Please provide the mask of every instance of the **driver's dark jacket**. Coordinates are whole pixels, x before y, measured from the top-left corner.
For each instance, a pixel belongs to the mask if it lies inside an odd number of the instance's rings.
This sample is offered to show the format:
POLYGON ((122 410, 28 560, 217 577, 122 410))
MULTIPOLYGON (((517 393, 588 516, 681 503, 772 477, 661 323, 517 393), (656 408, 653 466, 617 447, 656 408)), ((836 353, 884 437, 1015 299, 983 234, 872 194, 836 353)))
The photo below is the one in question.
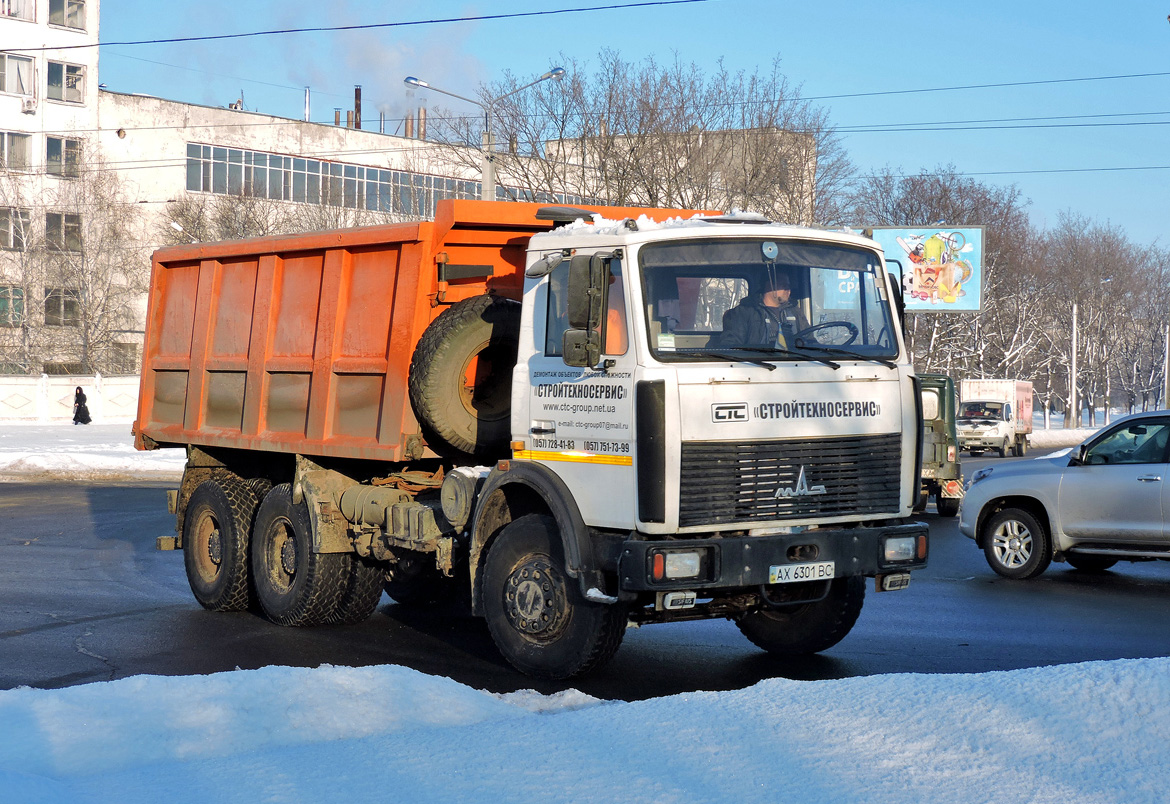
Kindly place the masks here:
POLYGON ((788 348, 794 348, 793 336, 810 326, 797 303, 791 302, 775 309, 764 305, 761 293, 744 298, 737 306, 725 312, 723 319, 723 330, 718 341, 719 346, 777 346, 778 334, 783 332, 788 348))

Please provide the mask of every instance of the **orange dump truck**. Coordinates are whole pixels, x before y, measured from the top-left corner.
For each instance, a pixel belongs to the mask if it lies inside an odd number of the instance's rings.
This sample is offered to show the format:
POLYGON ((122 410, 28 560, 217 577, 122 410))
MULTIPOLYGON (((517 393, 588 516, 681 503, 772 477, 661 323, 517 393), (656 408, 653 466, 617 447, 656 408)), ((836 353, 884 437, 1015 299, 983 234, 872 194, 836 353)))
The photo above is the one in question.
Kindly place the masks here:
POLYGON ((496 645, 517 669, 536 676, 561 679, 596 668, 613 656, 628 625, 726 616, 758 645, 779 655, 822 651, 844 637, 860 613, 867 576, 879 592, 904 588, 927 557, 926 527, 906 520, 917 497, 919 396, 900 330, 896 291, 874 242, 852 235, 786 227, 748 216, 703 216, 676 210, 542 207, 534 205, 445 200, 432 221, 162 249, 154 257, 135 441, 140 449, 184 447, 188 458, 181 487, 169 495, 178 535, 159 540, 162 548, 181 548, 192 592, 206 609, 240 611, 254 602, 270 620, 285 626, 359 621, 371 615, 384 591, 404 606, 462 601, 486 619, 496 645))

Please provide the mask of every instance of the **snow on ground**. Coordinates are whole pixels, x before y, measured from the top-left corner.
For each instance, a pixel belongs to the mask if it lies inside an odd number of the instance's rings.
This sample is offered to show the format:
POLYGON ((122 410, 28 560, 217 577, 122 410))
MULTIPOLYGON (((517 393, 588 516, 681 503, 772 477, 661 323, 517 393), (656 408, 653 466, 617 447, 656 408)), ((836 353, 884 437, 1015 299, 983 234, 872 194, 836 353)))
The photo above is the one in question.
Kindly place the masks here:
MULTIPOLYGON (((77 425, 67 422, 40 424, 0 422, 0 481, 44 479, 93 480, 145 479, 179 480, 186 455, 182 449, 167 449, 144 452, 134 450, 130 422, 77 425)), ((1033 451, 1073 446, 1093 433, 1094 429, 1037 429, 1029 437, 1033 451)))
POLYGON ((155 479, 180 479, 185 460, 185 452, 181 449, 170 449, 141 452, 134 449, 130 422, 77 425, 67 422, 29 424, 0 422, 0 481, 58 479, 80 480, 155 479))
POLYGON ((657 802, 823 802, 869 804, 917 802, 1163 802, 1170 779, 1170 659, 1141 659, 971 675, 892 675, 829 681, 768 680, 735 692, 698 692, 630 703, 599 701, 577 693, 545 697, 534 692, 494 695, 401 667, 292 669, 277 667, 181 678, 142 676, 51 691, 22 688, 0 692, 0 798, 7 802, 222 804, 253 802, 657 802))
MULTIPOLYGON (((574 690, 548 696, 530 692, 495 695, 398 666, 293 668, 276 667, 189 677, 141 676, 56 690, 20 688, 0 692, 0 800, 6 804, 153 804, 275 802, 656 802, 842 802, 846 804, 1009 802, 1162 802, 1170 785, 1170 658, 1087 663, 974 675, 891 675, 824 681, 768 680, 738 691, 691 693, 632 703, 599 701, 574 690)), ((0 478, 179 477, 183 451, 134 452, 127 425, 0 425, 0 478)), ((1066 431, 1051 431, 1051 443, 1033 438, 1037 449, 1068 446, 1066 431)))

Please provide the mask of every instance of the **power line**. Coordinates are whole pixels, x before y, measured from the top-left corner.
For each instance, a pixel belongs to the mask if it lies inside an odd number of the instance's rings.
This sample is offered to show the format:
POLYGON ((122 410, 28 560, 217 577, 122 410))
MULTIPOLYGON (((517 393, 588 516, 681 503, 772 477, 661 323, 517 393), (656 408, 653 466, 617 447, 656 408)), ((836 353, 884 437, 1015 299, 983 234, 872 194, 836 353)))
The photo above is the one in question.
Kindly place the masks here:
POLYGON ((375 23, 343 26, 328 26, 260 31, 232 34, 226 34, 144 40, 132 40, 59 46, 12 49, 3 52, 32 52, 83 49, 104 46, 126 46, 231 40, 254 37, 309 33, 322 33, 382 29, 468 22, 492 21, 602 11, 711 2, 711 0, 648 0, 644 2, 622 3, 608 5, 472 16, 400 22, 375 23))
POLYGON ((851 131, 855 129, 873 129, 889 126, 907 127, 895 130, 911 130, 916 126, 940 126, 1006 123, 1018 123, 1042 121, 1092 119, 1098 119, 1124 117, 1144 117, 1170 115, 1170 111, 1157 111, 1153 112, 1136 112, 1071 115, 1060 115, 1037 117, 991 118, 968 120, 940 121, 925 121, 901 123, 877 124, 859 124, 848 126, 835 126, 834 131, 851 131))
MULTIPOLYGON (((1170 170, 1170 165, 1145 165, 1143 166, 1126 166, 1079 168, 1032 169, 1018 170, 990 171, 956 172, 930 172, 910 174, 890 175, 891 178, 899 179, 923 176, 931 177, 935 176, 950 175, 967 177, 980 176, 1033 175, 1074 173, 1097 173, 1170 170)), ((881 178, 875 174, 869 174, 862 178, 881 178)))
POLYGON ((1151 72, 1086 77, 978 84, 898 90, 875 91, 816 96, 800 99, 806 101, 874 97, 896 95, 981 89, 1004 88, 1071 83, 1158 77, 1170 76, 1170 72, 1151 72))

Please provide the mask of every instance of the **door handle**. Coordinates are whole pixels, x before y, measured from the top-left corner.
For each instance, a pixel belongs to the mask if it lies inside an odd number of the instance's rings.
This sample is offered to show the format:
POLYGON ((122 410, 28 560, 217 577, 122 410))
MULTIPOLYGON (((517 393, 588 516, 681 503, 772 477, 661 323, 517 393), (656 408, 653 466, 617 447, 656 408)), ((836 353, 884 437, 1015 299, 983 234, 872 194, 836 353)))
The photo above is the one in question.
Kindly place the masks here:
POLYGON ((1161 476, 1155 475, 1144 475, 1137 478, 1138 482, 1159 482, 1162 480, 1161 476))

